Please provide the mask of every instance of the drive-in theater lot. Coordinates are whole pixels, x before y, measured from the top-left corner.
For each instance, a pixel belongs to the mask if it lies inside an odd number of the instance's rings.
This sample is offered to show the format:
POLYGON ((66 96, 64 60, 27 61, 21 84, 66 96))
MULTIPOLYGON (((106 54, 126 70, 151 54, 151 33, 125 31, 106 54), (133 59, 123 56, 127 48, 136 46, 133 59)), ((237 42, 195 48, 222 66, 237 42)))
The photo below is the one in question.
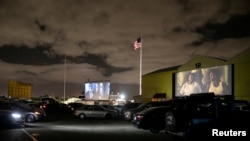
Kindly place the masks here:
MULTIPOLYGON (((10 129, 0 129, 0 133, 1 141, 52 141, 50 140, 71 141, 85 140, 94 141, 130 141, 134 140, 141 141, 168 141, 179 140, 179 138, 175 138, 171 135, 166 135, 164 131, 162 131, 158 134, 154 134, 147 130, 141 130, 136 128, 132 126, 131 122, 126 121, 120 118, 116 119, 91 119, 81 120, 74 117, 70 115, 48 115, 44 121, 37 122, 33 123, 27 123, 24 128, 10 129)), ((235 137, 235 139, 241 139, 243 138, 235 137)), ((220 139, 224 139, 224 137, 220 137, 220 139)), ((211 137, 215 139, 217 137, 211 137)))
POLYGON ((74 117, 68 115, 64 115, 54 116, 48 115, 47 119, 41 122, 29 123, 26 124, 26 127, 22 128, 14 129, 1 129, 0 136, 2 141, 48 141, 52 140, 69 141, 85 140, 100 141, 113 141, 118 140, 123 141, 140 140, 147 141, 158 140, 156 141, 172 140, 172 136, 168 136, 163 132, 158 134, 154 134, 149 131, 144 130, 140 130, 134 127, 133 127, 131 123, 122 119, 109 119, 111 120, 103 119, 91 119, 81 120, 74 117))

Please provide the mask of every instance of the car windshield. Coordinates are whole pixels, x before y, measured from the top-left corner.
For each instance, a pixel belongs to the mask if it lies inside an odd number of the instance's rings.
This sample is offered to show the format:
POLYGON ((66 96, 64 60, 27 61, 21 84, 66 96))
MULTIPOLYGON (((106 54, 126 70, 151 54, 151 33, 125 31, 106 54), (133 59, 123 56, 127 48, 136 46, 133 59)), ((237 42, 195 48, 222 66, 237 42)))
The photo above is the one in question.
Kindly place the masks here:
POLYGON ((28 109, 32 109, 28 104, 20 103, 16 103, 16 105, 22 108, 28 109))
POLYGON ((145 113, 150 112, 154 110, 159 108, 160 109, 162 107, 168 107, 166 106, 157 106, 155 107, 151 107, 145 110, 141 111, 141 113, 145 113))
POLYGON ((149 103, 142 103, 136 108, 140 108, 139 109, 144 107, 149 103))

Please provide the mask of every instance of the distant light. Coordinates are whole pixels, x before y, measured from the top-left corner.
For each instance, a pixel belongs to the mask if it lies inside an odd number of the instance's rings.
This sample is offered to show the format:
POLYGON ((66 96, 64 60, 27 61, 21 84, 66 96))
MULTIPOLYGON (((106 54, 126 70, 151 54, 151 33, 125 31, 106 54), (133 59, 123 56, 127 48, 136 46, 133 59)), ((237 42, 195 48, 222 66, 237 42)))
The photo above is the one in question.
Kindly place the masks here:
POLYGON ((125 95, 123 94, 121 94, 120 97, 120 99, 125 99, 125 95))

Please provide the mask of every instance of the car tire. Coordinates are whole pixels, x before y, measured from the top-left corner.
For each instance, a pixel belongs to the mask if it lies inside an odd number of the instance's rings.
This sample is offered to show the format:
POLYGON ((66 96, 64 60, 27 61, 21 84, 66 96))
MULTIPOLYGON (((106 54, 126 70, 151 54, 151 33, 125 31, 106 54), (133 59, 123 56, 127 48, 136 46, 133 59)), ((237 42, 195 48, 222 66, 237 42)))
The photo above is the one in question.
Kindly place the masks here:
POLYGON ((35 121, 35 117, 33 115, 29 114, 30 115, 26 115, 25 120, 26 122, 31 123, 35 121))
POLYGON ((105 117, 105 119, 111 119, 112 117, 112 115, 110 114, 106 114, 105 117))
POLYGON ((85 114, 81 113, 80 115, 79 113, 79 118, 83 120, 87 118, 86 117, 85 114))
POLYGON ((171 112, 167 112, 165 115, 165 132, 167 133, 169 131, 175 131, 176 129, 176 119, 173 113, 171 112))

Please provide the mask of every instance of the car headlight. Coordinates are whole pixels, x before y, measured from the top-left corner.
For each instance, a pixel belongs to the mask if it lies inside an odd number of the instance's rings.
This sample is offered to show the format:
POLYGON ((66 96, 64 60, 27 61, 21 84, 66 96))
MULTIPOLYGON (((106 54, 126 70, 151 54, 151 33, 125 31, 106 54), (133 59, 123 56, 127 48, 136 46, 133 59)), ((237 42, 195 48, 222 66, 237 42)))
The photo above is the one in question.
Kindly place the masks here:
POLYGON ((37 112, 33 112, 37 115, 41 114, 42 113, 35 111, 37 112))
POLYGON ((21 114, 17 113, 12 113, 12 117, 15 118, 21 118, 21 114))

